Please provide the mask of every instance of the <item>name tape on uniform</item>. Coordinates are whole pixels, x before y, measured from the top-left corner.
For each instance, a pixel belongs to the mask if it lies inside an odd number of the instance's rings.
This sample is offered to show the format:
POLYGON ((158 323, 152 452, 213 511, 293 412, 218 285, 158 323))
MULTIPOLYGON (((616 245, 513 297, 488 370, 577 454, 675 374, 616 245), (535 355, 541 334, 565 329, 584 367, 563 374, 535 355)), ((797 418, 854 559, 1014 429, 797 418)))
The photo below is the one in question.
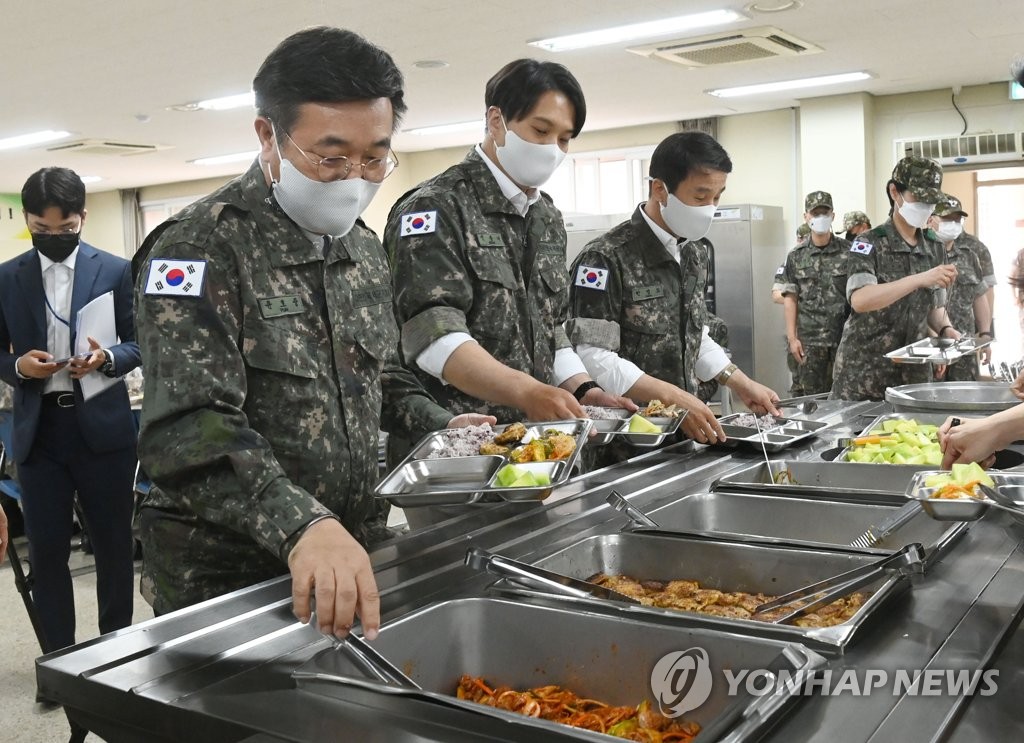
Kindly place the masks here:
POLYGON ((206 267, 206 260, 176 260, 156 258, 150 260, 150 268, 145 290, 145 294, 167 296, 198 297, 202 296, 206 267))
POLYGON ((608 273, 606 269, 590 267, 584 265, 580 265, 577 270, 574 284, 577 286, 605 291, 607 282, 608 273))
POLYGON ((851 245, 850 252, 856 253, 864 255, 870 255, 873 249, 873 245, 866 242, 856 241, 851 245))
POLYGON ((406 214, 401 217, 401 221, 400 236, 405 236, 421 234, 427 234, 435 232, 436 226, 436 211, 426 211, 406 214))

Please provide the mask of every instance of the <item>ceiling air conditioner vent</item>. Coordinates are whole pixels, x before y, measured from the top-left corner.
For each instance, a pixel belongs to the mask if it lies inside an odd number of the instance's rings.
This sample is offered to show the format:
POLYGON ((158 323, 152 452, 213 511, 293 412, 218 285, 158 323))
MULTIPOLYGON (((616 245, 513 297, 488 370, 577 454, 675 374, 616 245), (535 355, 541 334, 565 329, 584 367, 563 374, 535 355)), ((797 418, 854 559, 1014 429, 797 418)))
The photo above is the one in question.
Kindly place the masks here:
POLYGON ((964 136, 950 135, 916 139, 900 139, 894 140, 896 159, 911 155, 934 159, 942 165, 965 165, 998 162, 1011 162, 1020 160, 1024 155, 1022 147, 1022 134, 1017 132, 1007 132, 964 136))
POLYGON ((155 145, 127 143, 108 140, 94 139, 86 139, 58 144, 45 149, 49 152, 102 155, 128 155, 143 154, 156 151, 165 148, 155 145))
POLYGON ((774 27, 759 27, 711 35, 666 41, 650 45, 628 48, 630 52, 643 56, 652 57, 689 67, 702 67, 765 59, 774 57, 803 55, 821 52, 821 48, 785 33, 774 27))

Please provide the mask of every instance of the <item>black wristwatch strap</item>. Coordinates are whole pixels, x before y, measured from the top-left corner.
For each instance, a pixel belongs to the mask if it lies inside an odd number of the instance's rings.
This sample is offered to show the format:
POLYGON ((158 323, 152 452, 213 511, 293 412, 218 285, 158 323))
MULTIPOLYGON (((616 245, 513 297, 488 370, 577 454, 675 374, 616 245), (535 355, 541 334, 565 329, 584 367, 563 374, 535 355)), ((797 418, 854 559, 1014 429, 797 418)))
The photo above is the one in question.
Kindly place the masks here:
POLYGON ((590 380, 580 384, 573 393, 574 397, 579 401, 581 401, 588 391, 595 388, 602 389, 596 381, 590 380))

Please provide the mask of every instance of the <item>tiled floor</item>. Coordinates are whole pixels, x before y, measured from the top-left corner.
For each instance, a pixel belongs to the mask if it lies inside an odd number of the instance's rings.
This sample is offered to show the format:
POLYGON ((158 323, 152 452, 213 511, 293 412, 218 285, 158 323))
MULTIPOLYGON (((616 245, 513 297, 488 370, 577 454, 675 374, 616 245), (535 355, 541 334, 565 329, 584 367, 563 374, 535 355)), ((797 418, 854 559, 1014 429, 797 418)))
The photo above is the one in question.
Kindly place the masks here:
MULTIPOLYGON (((35 703, 36 686, 34 662, 41 652, 20 595, 17 590, 9 560, 0 565, 0 620, 4 628, 0 636, 0 697, 4 701, 0 716, 0 741, 7 743, 46 743, 67 741, 70 733, 67 720, 61 708, 51 708, 35 703)), ((77 612, 77 638, 80 642, 96 636, 97 608, 95 593, 95 576, 92 557, 74 549, 71 560, 77 612)), ((138 593, 136 575, 136 596, 134 618, 136 622, 152 618, 152 611, 138 593)), ((14 542, 22 558, 26 559, 28 548, 22 537, 14 542)), ((101 740, 91 733, 86 739, 90 743, 101 740)))

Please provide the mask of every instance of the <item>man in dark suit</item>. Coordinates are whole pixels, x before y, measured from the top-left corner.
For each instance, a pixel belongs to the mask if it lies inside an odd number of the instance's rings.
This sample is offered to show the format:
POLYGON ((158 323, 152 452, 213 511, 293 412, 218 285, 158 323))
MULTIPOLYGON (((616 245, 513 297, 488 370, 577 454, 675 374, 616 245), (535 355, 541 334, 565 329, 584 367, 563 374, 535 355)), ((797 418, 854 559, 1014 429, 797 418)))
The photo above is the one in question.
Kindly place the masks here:
POLYGON ((129 262, 79 241, 85 218, 85 187, 78 175, 66 168, 50 167, 38 171, 28 178, 20 196, 34 248, 0 266, 0 377, 14 388, 14 430, 11 456, 17 464, 34 581, 33 597, 39 611, 49 652, 75 643, 75 615, 72 583, 68 563, 73 524, 73 502, 76 492, 95 555, 100 631, 105 633, 131 624, 133 605, 133 540, 131 531, 136 430, 125 384, 114 384, 85 401, 80 380, 93 373, 119 378, 142 363, 133 325, 133 291, 129 262), (113 292, 116 334, 120 342, 104 348, 90 336, 87 352, 74 357, 77 312, 92 299, 113 292))

